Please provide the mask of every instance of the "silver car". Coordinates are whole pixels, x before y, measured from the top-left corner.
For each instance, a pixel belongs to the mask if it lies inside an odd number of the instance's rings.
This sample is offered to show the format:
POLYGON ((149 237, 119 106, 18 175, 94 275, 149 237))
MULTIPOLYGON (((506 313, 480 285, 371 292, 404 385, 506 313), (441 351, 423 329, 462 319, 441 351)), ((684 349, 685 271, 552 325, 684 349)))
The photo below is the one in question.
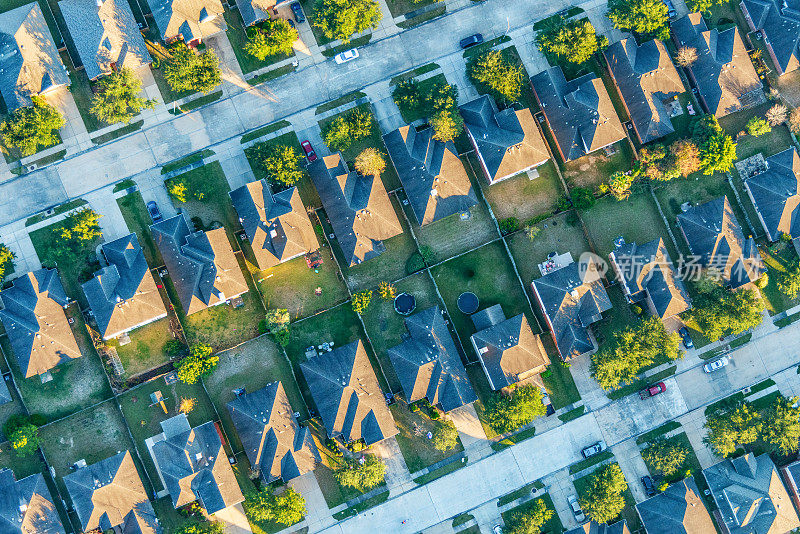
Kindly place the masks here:
POLYGON ((706 373, 711 373, 728 365, 730 361, 728 357, 724 356, 706 364, 702 367, 706 373))
POLYGON ((568 502, 573 513, 576 521, 579 523, 583 523, 586 518, 579 504, 577 496, 572 495, 568 497, 568 502))

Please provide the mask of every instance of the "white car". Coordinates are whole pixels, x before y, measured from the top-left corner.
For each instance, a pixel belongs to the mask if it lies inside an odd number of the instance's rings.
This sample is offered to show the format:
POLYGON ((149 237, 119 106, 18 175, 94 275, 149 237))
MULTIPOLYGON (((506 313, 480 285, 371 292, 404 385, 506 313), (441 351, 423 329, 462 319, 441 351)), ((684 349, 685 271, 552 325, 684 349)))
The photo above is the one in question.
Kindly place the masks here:
POLYGON ((723 357, 708 363, 703 366, 703 368, 706 373, 710 373, 722 368, 728 365, 730 361, 728 357, 723 356, 723 357))
POLYGON ((579 523, 583 523, 586 518, 579 504, 577 496, 572 495, 568 497, 568 502, 575 517, 575 520, 579 523))
POLYGON ((359 57, 358 49, 354 48, 337 54, 334 58, 337 64, 342 64, 346 62, 350 61, 359 57))

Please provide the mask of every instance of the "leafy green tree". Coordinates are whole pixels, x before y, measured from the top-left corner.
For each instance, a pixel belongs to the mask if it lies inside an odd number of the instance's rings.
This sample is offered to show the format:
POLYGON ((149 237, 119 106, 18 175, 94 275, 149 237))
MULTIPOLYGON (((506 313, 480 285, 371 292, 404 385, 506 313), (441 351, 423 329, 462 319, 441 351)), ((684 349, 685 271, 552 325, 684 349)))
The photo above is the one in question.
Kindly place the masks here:
POLYGON ((555 56, 558 60, 576 64, 581 64, 589 60, 600 48, 600 44, 594 28, 587 18, 570 22, 562 19, 559 22, 539 32, 536 37, 538 47, 544 54, 555 56))
POLYGON ((698 324, 705 337, 712 340, 731 334, 736 335, 761 324, 763 317, 764 303, 752 289, 729 291, 718 285, 709 292, 701 293, 694 300, 693 309, 688 313, 698 324))
POLYGON ((269 143, 259 143, 250 148, 257 169, 265 173, 269 182, 288 187, 294 186, 303 176, 304 172, 300 165, 303 157, 296 148, 285 144, 273 145, 269 143))
POLYGON ((40 443, 39 435, 37 426, 32 423, 29 416, 18 414, 10 417, 3 426, 3 432, 10 443, 16 455, 20 457, 30 456, 34 454, 40 443))
POLYGON ((780 291, 794 300, 800 292, 800 263, 796 263, 785 272, 780 274, 777 282, 777 286, 780 291))
POLYGON ((537 417, 543 416, 546 412, 541 391, 532 385, 525 385, 517 388, 509 394, 495 393, 488 401, 486 407, 486 415, 489 425, 498 433, 510 432, 531 422, 537 417))
POLYGON ((628 174, 622 171, 618 171, 611 175, 608 180, 607 184, 604 184, 605 187, 600 189, 606 189, 619 201, 628 199, 631 194, 631 189, 634 179, 632 174, 628 174))
POLYGON ((247 517, 252 520, 259 522, 272 522, 287 525, 292 525, 302 520, 306 512, 306 506, 304 498, 290 486, 286 486, 283 492, 276 495, 272 486, 267 486, 258 491, 252 492, 247 495, 244 505, 247 517))
POLYGON ((271 309, 267 311, 266 318, 267 330, 281 346, 286 346, 288 343, 290 335, 289 325, 290 321, 290 315, 287 309, 271 309))
POLYGON ((186 184, 182 181, 178 180, 173 180, 169 182, 167 187, 168 193, 172 199, 178 202, 183 203, 187 202, 187 196, 188 188, 186 184))
POLYGON ((798 397, 785 397, 781 395, 768 407, 764 415, 764 424, 762 428, 762 440, 771 445, 782 455, 788 455, 797 452, 800 441, 800 407, 798 407, 798 397))
POLYGON ((47 147, 57 144, 61 141, 56 131, 65 125, 65 121, 61 114, 41 97, 33 97, 31 106, 17 108, 0 125, 0 132, 7 147, 17 149, 22 156, 28 156, 34 154, 40 146, 47 147))
POLYGON ((441 110, 431 117, 429 122, 434 131, 433 138, 442 142, 446 142, 454 140, 463 130, 463 120, 458 112, 454 110, 441 110))
POLYGON ((101 232, 98 221, 101 216, 93 210, 89 208, 85 208, 70 213, 64 220, 62 224, 60 236, 63 240, 78 244, 85 244, 92 243, 101 236, 101 232))
POLYGON ((444 420, 435 425, 432 434, 431 442, 436 449, 445 452, 453 449, 459 444, 459 434, 453 422, 449 420, 444 420))
POLYGON ((755 442, 760 435, 762 426, 760 415, 747 403, 742 403, 733 410, 725 412, 717 412, 708 416, 704 427, 708 429, 708 433, 704 440, 717 454, 726 457, 733 453, 739 445, 745 445, 755 442))
POLYGON ((589 518, 599 523, 607 523, 619 516, 625 506, 623 494, 628 487, 623 474, 618 464, 612 463, 604 466, 595 471, 584 494, 579 499, 580 506, 589 518))
POLYGON ((4 244, 0 242, 0 282, 2 282, 6 274, 6 270, 13 269, 14 265, 15 254, 4 244))
POLYGON ((752 136, 757 137, 771 132, 771 127, 769 123, 765 119, 758 117, 752 117, 745 126, 747 133, 752 136))
POLYGON ((714 5, 722 4, 726 0, 687 0, 686 2, 687 6, 691 12, 699 12, 708 13, 714 5))
POLYGON ((396 287, 392 284, 385 281, 381 281, 379 285, 379 295, 382 299, 386 301, 390 301, 394 299, 396 295, 396 287))
POLYGON ((213 350, 212 347, 204 343, 196 343, 190 347, 190 354, 185 358, 176 364, 177 369, 177 375, 180 381, 189 384, 195 384, 200 378, 205 377, 211 374, 219 361, 219 357, 212 354, 213 350))
POLYGON ((221 74, 219 66, 219 60, 214 52, 208 48, 202 52, 197 52, 183 44, 179 44, 172 48, 172 56, 163 66, 164 76, 170 87, 173 91, 190 93, 201 92, 205 94, 221 84, 221 74))
POLYGON ((271 56, 281 54, 288 55, 292 54, 293 44, 298 38, 298 31, 290 25, 286 19, 279 18, 263 21, 261 29, 255 28, 255 35, 245 43, 244 49, 247 53, 262 61, 271 56))
POLYGON ((110 124, 122 122, 127 123, 144 109, 151 109, 155 107, 156 101, 139 97, 142 84, 130 68, 122 68, 111 73, 101 79, 98 83, 98 90, 93 97, 90 112, 99 119, 110 124))
POLYGON ((393 100, 400 110, 410 114, 414 114, 419 110, 423 100, 419 85, 413 78, 402 82, 396 85, 392 93, 393 100))
POLYGON ((704 174, 709 175, 715 172, 726 172, 732 167, 736 157, 736 144, 731 137, 725 133, 714 115, 706 115, 695 125, 693 137, 699 149, 701 167, 704 174))
POLYGON ((370 113, 357 108, 350 112, 336 117, 322 129, 323 139, 325 143, 331 150, 338 151, 345 150, 350 147, 353 142, 370 136, 372 132, 372 123, 373 119, 370 113))
POLYGON ((349 43, 351 36, 371 28, 377 28, 382 16, 378 3, 373 0, 317 0, 311 23, 321 29, 326 38, 340 40, 344 43, 349 43))
POLYGON ((493 94, 508 102, 516 102, 520 99, 523 82, 523 73, 520 66, 507 60, 499 50, 491 50, 477 56, 468 66, 468 74, 471 80, 477 84, 489 88, 493 94))
POLYGON ((378 149, 371 147, 366 148, 356 157, 354 165, 356 170, 363 175, 368 176, 380 176, 386 168, 386 163, 381 153, 378 149))
POLYGON ((609 9, 607 15, 617 28, 627 31, 631 31, 644 36, 653 36, 663 40, 669 37, 668 16, 668 7, 660 0, 609 0, 608 5, 609 9))
POLYGON ((509 530, 505 531, 509 534, 540 534, 542 527, 554 516, 554 511, 548 508, 543 499, 540 498, 533 502, 531 508, 525 512, 520 512, 513 514, 510 520, 509 530))
POLYGON ((674 160, 675 166, 679 174, 684 177, 687 177, 701 168, 701 161, 699 151, 697 146, 693 141, 686 139, 679 139, 669 146, 669 152, 674 160))
POLYGON ((646 448, 642 452, 642 457, 647 465, 651 467, 667 477, 671 476, 679 471, 683 465, 689 453, 688 449, 681 443, 677 441, 660 438, 653 442, 646 448))
POLYGON ((191 521, 185 523, 177 530, 177 534, 224 534, 225 530, 224 525, 221 521, 191 521))
POLYGON ((385 477, 385 465, 377 456, 370 454, 366 454, 361 459, 349 458, 343 459, 341 465, 334 473, 335 478, 341 485, 354 488, 361 492, 368 490, 378 485, 384 481, 385 477))
POLYGON ((353 294, 351 304, 353 310, 361 316, 366 311, 371 301, 372 297, 372 290, 364 290, 353 294))

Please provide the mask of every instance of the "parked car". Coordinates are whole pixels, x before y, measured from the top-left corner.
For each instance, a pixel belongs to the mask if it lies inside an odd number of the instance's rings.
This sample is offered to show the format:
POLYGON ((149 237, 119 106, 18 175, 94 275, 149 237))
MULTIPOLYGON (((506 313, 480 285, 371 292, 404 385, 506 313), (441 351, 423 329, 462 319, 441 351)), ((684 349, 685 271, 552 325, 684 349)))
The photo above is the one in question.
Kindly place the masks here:
POLYGON ((722 368, 728 365, 730 361, 728 357, 723 356, 713 361, 708 363, 707 363, 702 367, 706 373, 710 373, 722 368))
POLYGON ((644 487, 646 495, 649 497, 656 495, 656 490, 652 478, 649 476, 645 476, 640 479, 644 487))
POLYGON ((163 218, 157 205, 155 201, 149 201, 146 205, 150 216, 153 222, 156 223, 162 220, 163 218))
POLYGON ((663 382, 658 383, 653 385, 641 391, 640 392, 640 398, 643 399, 651 397, 659 394, 664 392, 667 388, 663 382))
POLYGON ((467 49, 473 46, 483 43, 484 39, 481 33, 477 33, 470 36, 464 38, 460 40, 460 47, 463 49, 467 49))
POLYGON ((684 326, 679 331, 679 335, 681 336, 685 349, 690 349, 694 347, 693 342, 690 336, 688 328, 684 326))
POLYGON ((310 141, 304 140, 301 144, 301 146, 309 163, 317 160, 317 156, 311 145, 310 141))
POLYGON ((577 496, 572 495, 568 497, 568 502, 574 515, 575 519, 578 523, 583 523, 586 518, 579 504, 577 496))
POLYGON ((338 54, 334 57, 336 64, 342 64, 346 62, 350 61, 359 57, 358 49, 354 48, 349 50, 342 52, 338 54))
POLYGON ((583 457, 588 458, 596 455, 606 449, 605 445, 603 441, 599 441, 585 448, 581 452, 583 457))
POLYGON ((302 7, 299 2, 293 2, 290 6, 295 18, 297 23, 303 23, 306 19, 302 7))

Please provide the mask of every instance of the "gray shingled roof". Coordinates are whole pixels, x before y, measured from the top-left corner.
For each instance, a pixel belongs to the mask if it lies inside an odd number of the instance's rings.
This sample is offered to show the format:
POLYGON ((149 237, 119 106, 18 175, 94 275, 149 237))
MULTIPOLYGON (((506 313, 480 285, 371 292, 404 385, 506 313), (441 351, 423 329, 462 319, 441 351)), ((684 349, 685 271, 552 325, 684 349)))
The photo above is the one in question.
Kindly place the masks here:
POLYGON ((418 312, 405 319, 405 325, 408 331, 408 337, 400 344, 388 349, 388 355, 402 388, 407 402, 411 403, 425 398, 433 405, 439 404, 445 413, 475 401, 477 397, 467 377, 465 369, 450 332, 443 318, 441 310, 438 305, 418 312))
POLYGON ((355 171, 350 172, 341 154, 337 153, 320 159, 308 165, 308 170, 322 202, 348 266, 354 266, 380 255, 386 249, 383 241, 401 233, 403 229, 380 177, 362 176, 355 171))
POLYGON ((314 229, 297 188, 291 187, 273 195, 266 180, 262 180, 251 182, 230 192, 230 198, 238 214, 252 248, 257 266, 263 270, 273 267, 280 263, 318 249, 319 245, 314 229))
POLYGON ((61 60, 41 9, 37 1, 10 10, 0 14, 0 92, 9 112, 17 108, 32 105, 31 96, 35 96, 59 86, 69 84, 69 77, 61 60))
POLYGON ((237 6, 245 26, 249 26, 266 20, 270 18, 269 10, 279 5, 287 4, 291 0, 280 0, 276 2, 276 0, 236 0, 237 6))
POLYGON ((664 105, 665 101, 682 93, 686 90, 664 44, 659 40, 649 40, 638 47, 635 39, 627 38, 612 44, 604 52, 612 74, 634 125, 643 144, 673 132, 674 128, 664 105))
POLYGON ((43 475, 38 473, 17 481, 9 468, 1 468, 0 473, 0 534, 64 534, 65 532, 54 504, 54 500, 46 484, 43 475))
POLYGON ((774 241, 780 238, 780 234, 784 233, 796 237, 800 237, 800 189, 797 184, 800 179, 800 157, 793 147, 766 158, 767 170, 744 181, 744 185, 751 197, 769 239, 774 241))
POLYGON ((183 215, 179 214, 151 226, 152 235, 161 253, 177 293, 184 312, 188 315, 205 309, 210 306, 219 305, 248 291, 247 285, 224 228, 219 228, 207 231, 190 232, 189 228, 183 215))
POLYGON ((530 79, 540 105, 562 155, 568 162, 626 138, 626 134, 601 79, 590 73, 570 81, 566 80, 560 67, 550 67, 530 79))
POLYGON ((14 280, 12 287, 0 292, 0 320, 4 326, 22 375, 26 378, 41 374, 66 361, 80 357, 81 353, 63 309, 69 303, 56 270, 41 269, 26 274, 14 280))
POLYGON ((411 126, 404 126, 385 135, 384 140, 389 156, 396 169, 418 224, 424 225, 466 210, 478 202, 472 184, 452 142, 444 143, 433 139, 433 129, 428 127, 420 131, 411 126))
POLYGON ((765 267, 753 237, 745 238, 727 197, 723 196, 700 205, 692 207, 677 216, 677 221, 692 254, 700 256, 700 264, 717 269, 721 274, 723 282, 734 289, 756 280, 765 272, 765 267))
POLYGON ((486 178, 491 184, 542 164, 550 158, 550 153, 529 109, 515 110, 509 107, 499 112, 490 96, 484 95, 459 107, 460 112, 464 120, 465 128, 474 146, 486 178))
POLYGON ((749 15, 754 28, 762 31, 771 47, 778 65, 783 73, 789 72, 797 69, 800 64, 798 57, 798 45, 800 41, 800 2, 796 0, 740 0, 745 16, 749 15))
POLYGON ((208 422, 192 429, 185 414, 181 414, 161 422, 163 433, 155 437, 150 451, 162 479, 175 507, 180 507, 196 500, 210 515, 243 501, 244 499, 229 462, 214 422, 208 422))
POLYGON ((279 478, 286 482, 303 474, 314 470, 321 461, 319 452, 308 427, 299 427, 292 408, 281 382, 273 382, 259 390, 239 396, 226 404, 252 469, 260 471, 261 479, 267 484, 279 478))
POLYGON ((111 457, 73 472, 63 477, 63 481, 83 530, 88 531, 99 529, 104 531, 119 526, 127 534, 159 534, 161 529, 130 452, 124 451, 111 457))
POLYGON ((224 9, 220 0, 146 0, 149 6, 162 39, 167 42, 180 38, 187 43, 194 40, 201 41, 228 28, 223 17, 224 9))
POLYGON ((312 398, 329 436, 334 438, 340 436, 347 442, 363 439, 368 446, 399 433, 362 342, 358 340, 351 343, 319 355, 301 363, 301 369, 309 388, 312 398))
POLYGON ((111 72, 113 63, 118 68, 130 68, 134 70, 151 62, 147 48, 129 4, 126 0, 60 0, 58 4, 75 48, 90 80, 111 72))
POLYGON ((602 312, 609 310, 612 306, 608 295, 603 284, 600 266, 593 260, 570 264, 533 281, 532 286, 550 326, 561 358, 565 360, 587 352, 594 348, 588 327, 602 318, 602 312))
POLYGON ((623 519, 611 525, 601 524, 591 521, 579 527, 567 531, 563 534, 630 534, 626 521, 623 519))
POLYGON ((611 251, 610 258, 627 288, 630 299, 634 302, 649 300, 660 318, 665 319, 687 310, 691 307, 691 300, 683 282, 672 262, 663 240, 659 238, 644 244, 626 243, 611 251))
POLYGON ((800 526, 800 521, 776 468, 768 454, 755 457, 752 452, 732 460, 727 459, 703 470, 704 476, 727 529, 732 534, 780 534, 788 532, 800 526))
POLYGON ((105 339, 110 339, 122 333, 164 317, 168 314, 148 267, 142 250, 134 233, 103 245, 102 251, 109 265, 96 272, 94 278, 81 285, 95 319, 101 336, 105 339))
MULTIPOLYGON (((471 336, 471 341, 493 390, 498 390, 540 374, 550 362, 539 337, 533 333, 526 317, 523 313, 506 320, 499 303, 488 309, 494 313, 485 314, 477 313, 478 317, 492 316, 491 323, 471 336)), ((483 321, 474 321, 477 327, 484 326, 483 321)))
POLYGON ((636 505, 637 512, 648 534, 687 534, 712 533, 716 530, 711 517, 706 508, 699 490, 692 476, 671 485, 663 492, 636 505))
POLYGON ((720 117, 762 102, 765 99, 760 80, 752 64, 743 41, 735 25, 721 32, 715 29, 709 31, 700 13, 691 13, 670 23, 674 39, 679 47, 684 46, 695 48, 699 57, 688 70, 692 73, 702 97, 711 114, 720 117))

